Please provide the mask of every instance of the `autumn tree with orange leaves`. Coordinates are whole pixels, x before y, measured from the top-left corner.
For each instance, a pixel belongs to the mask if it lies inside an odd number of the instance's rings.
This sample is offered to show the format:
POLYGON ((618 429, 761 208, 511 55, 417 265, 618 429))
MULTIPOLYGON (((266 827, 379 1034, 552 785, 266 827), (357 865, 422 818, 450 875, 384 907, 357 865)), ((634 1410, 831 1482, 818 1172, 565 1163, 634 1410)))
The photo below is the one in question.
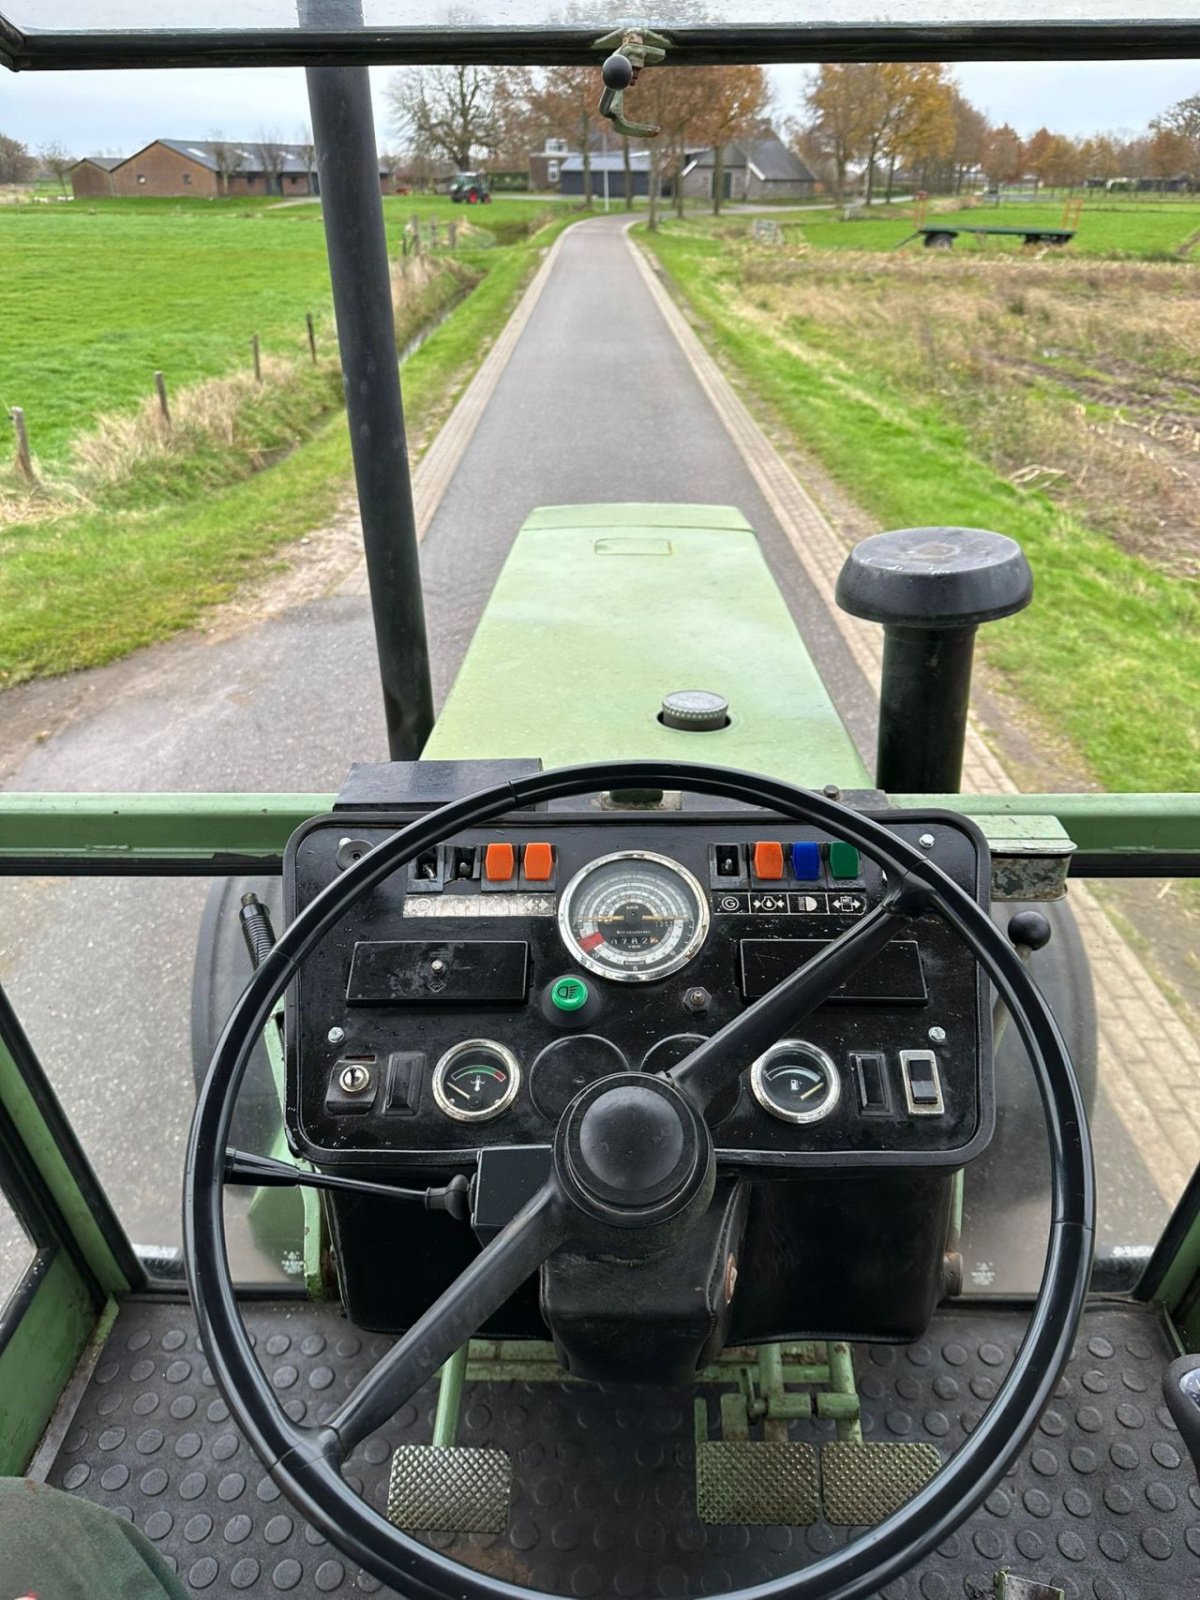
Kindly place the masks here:
POLYGON ((650 143, 650 228, 656 227, 663 178, 670 173, 675 207, 679 215, 684 214, 683 175, 689 150, 714 148, 713 212, 719 213, 726 144, 753 129, 767 113, 770 97, 767 75, 760 66, 673 69, 656 67, 645 70, 626 98, 626 115, 633 120, 658 126, 662 133, 650 143))
POLYGON ((809 132, 830 162, 835 193, 839 199, 844 195, 848 166, 861 161, 865 171, 867 204, 873 201, 878 168, 887 165, 887 198, 891 196, 897 166, 948 157, 954 149, 956 135, 955 86, 945 67, 937 63, 829 63, 821 66, 805 97, 812 121, 809 132))

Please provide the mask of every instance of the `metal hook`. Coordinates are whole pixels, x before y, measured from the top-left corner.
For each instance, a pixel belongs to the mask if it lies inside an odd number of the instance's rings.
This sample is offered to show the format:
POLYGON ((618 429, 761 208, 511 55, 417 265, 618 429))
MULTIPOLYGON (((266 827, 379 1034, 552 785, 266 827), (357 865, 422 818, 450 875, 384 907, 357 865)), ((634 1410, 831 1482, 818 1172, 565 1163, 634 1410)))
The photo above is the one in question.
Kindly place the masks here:
POLYGON ((645 66, 659 64, 664 60, 670 41, 648 29, 617 29, 595 41, 592 48, 609 50, 612 55, 624 57, 630 64, 631 71, 628 85, 605 88, 600 101, 599 111, 602 116, 611 121, 616 131, 626 137, 655 138, 661 131, 659 126, 628 121, 623 114, 624 89, 636 83, 641 71, 645 66))

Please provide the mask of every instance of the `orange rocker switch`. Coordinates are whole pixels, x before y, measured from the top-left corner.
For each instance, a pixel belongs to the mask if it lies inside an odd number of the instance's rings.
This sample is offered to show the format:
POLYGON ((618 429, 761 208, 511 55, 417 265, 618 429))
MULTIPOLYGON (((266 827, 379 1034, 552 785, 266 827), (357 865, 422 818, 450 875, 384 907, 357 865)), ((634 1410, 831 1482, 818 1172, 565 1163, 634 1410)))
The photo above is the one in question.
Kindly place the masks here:
POLYGON ((553 847, 548 842, 534 842, 526 845, 523 857, 523 873, 528 882, 549 882, 553 876, 553 847))
POLYGON ((500 882, 512 879, 515 873, 515 853, 513 844, 504 842, 497 842, 486 845, 484 868, 485 876, 488 882, 500 882))
POLYGON ((761 880, 781 880, 784 875, 784 858, 782 844, 777 841, 758 841, 753 845, 752 862, 754 875, 761 880))

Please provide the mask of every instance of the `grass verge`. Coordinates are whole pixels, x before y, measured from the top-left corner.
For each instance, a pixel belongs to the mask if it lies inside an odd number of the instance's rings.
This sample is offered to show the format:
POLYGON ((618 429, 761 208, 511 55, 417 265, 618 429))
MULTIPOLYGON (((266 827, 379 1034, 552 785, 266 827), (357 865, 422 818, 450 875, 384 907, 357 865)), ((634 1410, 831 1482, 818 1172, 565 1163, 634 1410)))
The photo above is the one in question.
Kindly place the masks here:
MULTIPOLYGON (((11 526, 0 535, 0 686, 98 665, 195 623, 205 608, 228 598, 239 585, 267 571, 280 547, 328 521, 347 492, 351 461, 336 369, 330 364, 298 373, 297 384, 316 386, 311 393, 283 383, 254 415, 239 413, 242 429, 236 468, 225 453, 205 449, 134 472, 84 510, 11 526), (256 470, 252 457, 266 448, 287 452, 265 470, 256 470)), ((541 258, 542 249, 572 218, 566 215, 521 245, 462 254, 459 262, 475 286, 404 365, 405 414, 415 451, 430 436, 485 353, 541 258)), ((464 280, 437 278, 446 301, 463 294, 464 280)), ((402 311, 397 334, 403 344, 412 332, 402 311)))
MULTIPOLYGON (((1193 578, 1172 573, 1096 527, 1068 482, 1054 491, 1015 484, 997 468, 1011 406, 972 406, 972 365, 955 377, 953 341, 946 336, 944 299, 963 287, 956 262, 921 263, 939 279, 916 286, 925 316, 904 315, 906 301, 893 282, 869 277, 838 287, 832 263, 814 256, 793 260, 779 279, 749 271, 749 257, 710 237, 668 231, 646 240, 693 316, 701 337, 736 372, 775 423, 818 459, 880 526, 967 525, 992 527, 1021 540, 1037 578, 1037 600, 1027 613, 983 630, 983 656, 1054 740, 1109 790, 1192 790, 1200 773, 1200 592, 1193 578)), ((1101 283, 1088 289, 1098 322, 1112 321, 1115 302, 1101 283)), ((986 339, 986 318, 979 318, 966 342, 969 355, 986 339)), ((1042 419, 1057 414, 1045 391, 1038 398, 1042 419)))

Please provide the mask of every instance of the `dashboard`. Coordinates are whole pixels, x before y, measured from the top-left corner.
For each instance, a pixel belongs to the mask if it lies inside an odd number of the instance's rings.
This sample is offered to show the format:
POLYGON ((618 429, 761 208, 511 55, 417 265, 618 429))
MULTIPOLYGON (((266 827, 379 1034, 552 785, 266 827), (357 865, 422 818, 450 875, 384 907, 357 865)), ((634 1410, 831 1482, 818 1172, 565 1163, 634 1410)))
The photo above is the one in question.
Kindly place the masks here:
MULTIPOLYGON (((295 1151, 324 1167, 454 1168, 490 1148, 549 1144, 561 1112, 587 1083, 615 1072, 669 1068, 864 915, 884 893, 880 870, 845 841, 747 810, 621 813, 577 808, 523 813, 425 852, 361 901, 312 954, 289 995, 287 1125, 295 1151)), ((787 1170, 824 1166, 958 1166, 984 1146, 992 1126, 991 1062, 984 987, 973 960, 939 919, 930 916, 901 929, 882 953, 740 1076, 708 1113, 717 1149, 726 1166, 787 1170)), ((285 867, 290 915, 412 814, 346 810, 310 822, 292 839, 285 867)), ((949 814, 907 811, 877 814, 978 898, 987 892, 986 846, 971 824, 949 814)))

